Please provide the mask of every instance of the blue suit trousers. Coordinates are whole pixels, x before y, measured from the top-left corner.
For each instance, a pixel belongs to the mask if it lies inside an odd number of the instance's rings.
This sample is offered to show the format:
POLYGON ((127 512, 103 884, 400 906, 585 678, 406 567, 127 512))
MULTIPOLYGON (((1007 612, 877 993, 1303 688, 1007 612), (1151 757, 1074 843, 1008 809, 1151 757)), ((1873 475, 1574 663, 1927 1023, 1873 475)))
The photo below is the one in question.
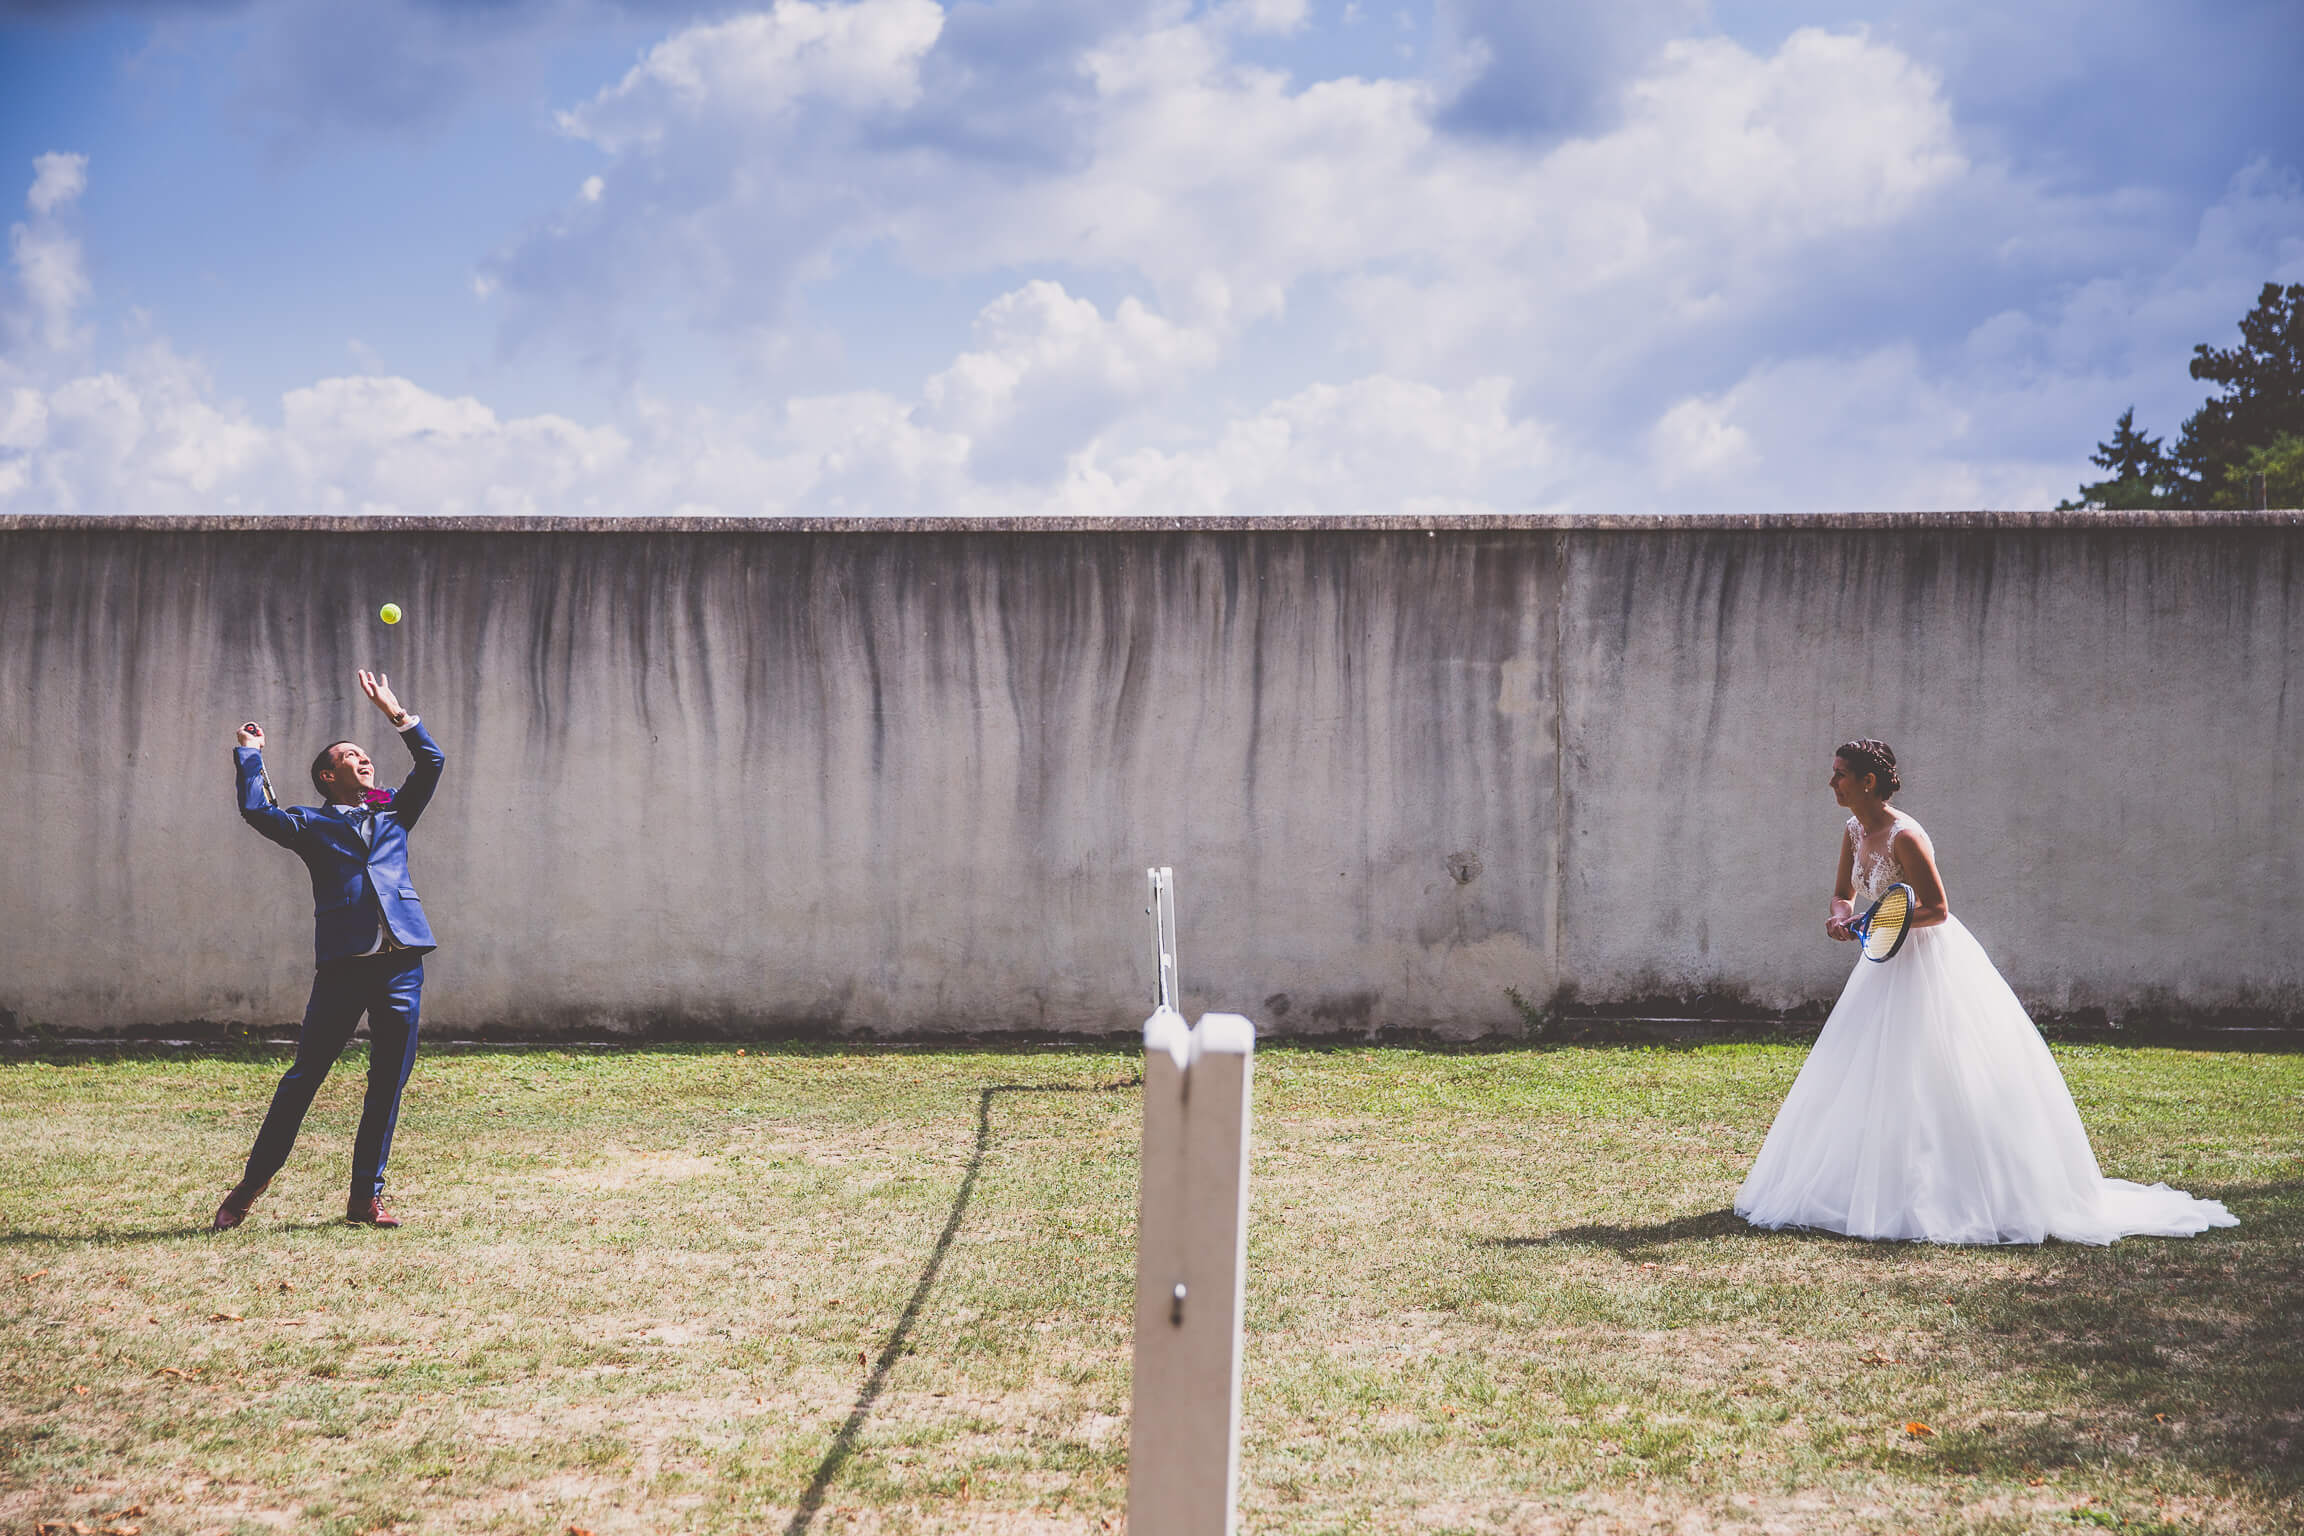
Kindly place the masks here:
POLYGON ((317 969, 294 1062, 277 1088, 246 1167, 243 1183, 251 1188, 274 1176, 289 1156, 310 1103, 365 1013, 370 1022, 371 1046, 365 1098, 353 1152, 350 1199, 369 1199, 380 1194, 402 1094, 416 1055, 423 973, 421 954, 401 952, 336 960, 317 969))

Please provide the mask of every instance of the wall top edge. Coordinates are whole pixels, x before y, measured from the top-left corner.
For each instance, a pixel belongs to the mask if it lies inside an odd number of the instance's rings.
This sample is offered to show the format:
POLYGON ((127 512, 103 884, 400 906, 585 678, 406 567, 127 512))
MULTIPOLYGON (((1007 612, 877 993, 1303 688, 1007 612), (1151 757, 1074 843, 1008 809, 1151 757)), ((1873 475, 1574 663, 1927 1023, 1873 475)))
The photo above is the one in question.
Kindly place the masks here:
POLYGON ((305 533, 862 534, 866 533, 971 534, 1210 532, 1282 533, 1336 531, 1386 532, 1447 531, 1659 532, 1809 531, 2266 529, 2304 526, 2304 510, 2147 512, 1962 510, 1921 512, 1722 514, 1475 514, 1433 515, 1097 517, 587 517, 537 516, 0 514, 0 532, 305 533))

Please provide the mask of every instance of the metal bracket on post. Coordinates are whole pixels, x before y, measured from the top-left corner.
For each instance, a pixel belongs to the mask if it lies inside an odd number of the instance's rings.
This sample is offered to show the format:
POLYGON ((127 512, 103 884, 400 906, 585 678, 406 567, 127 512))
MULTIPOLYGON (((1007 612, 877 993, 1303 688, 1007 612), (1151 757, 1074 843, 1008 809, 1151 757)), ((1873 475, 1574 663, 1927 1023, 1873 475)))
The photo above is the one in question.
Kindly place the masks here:
POLYGON ((1163 1006, 1146 1023, 1128 1515, 1130 1536, 1231 1536, 1235 1517, 1254 1025, 1239 1014, 1208 1014, 1189 1031, 1174 1008, 1163 1006))

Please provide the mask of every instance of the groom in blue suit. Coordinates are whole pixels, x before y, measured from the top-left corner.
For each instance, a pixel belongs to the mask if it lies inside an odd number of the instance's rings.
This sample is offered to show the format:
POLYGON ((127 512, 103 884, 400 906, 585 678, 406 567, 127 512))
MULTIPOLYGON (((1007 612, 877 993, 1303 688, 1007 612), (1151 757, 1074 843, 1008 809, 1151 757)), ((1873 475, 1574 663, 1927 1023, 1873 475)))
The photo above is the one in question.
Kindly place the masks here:
POLYGON ((316 972, 294 1063, 279 1084, 239 1183, 225 1196, 212 1221, 216 1231, 237 1227, 288 1156, 312 1099, 365 1013, 370 1022, 371 1046, 365 1099, 353 1154, 347 1221, 383 1228, 401 1224, 379 1201, 402 1093, 415 1057, 423 976, 422 956, 436 946, 407 866, 407 838, 437 786, 446 760, 418 718, 400 705, 385 677, 362 670, 360 684, 410 749, 415 766, 397 793, 376 788, 374 765, 357 743, 333 743, 312 763, 311 778, 327 804, 281 808, 274 802, 262 759, 263 731, 254 721, 240 727, 235 758, 239 813, 259 833, 300 856, 310 872, 314 892, 316 972))

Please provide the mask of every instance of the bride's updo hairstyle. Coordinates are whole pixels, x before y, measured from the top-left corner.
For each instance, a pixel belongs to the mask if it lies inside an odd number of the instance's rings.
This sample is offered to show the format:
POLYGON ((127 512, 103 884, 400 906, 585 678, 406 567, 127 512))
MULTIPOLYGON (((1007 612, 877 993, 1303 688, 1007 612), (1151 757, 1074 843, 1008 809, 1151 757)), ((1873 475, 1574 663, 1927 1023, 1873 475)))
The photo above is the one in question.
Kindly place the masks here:
POLYGON ((1847 764, 1852 773, 1861 778, 1868 774, 1876 776, 1876 792, 1881 800, 1886 801, 1902 788, 1893 749, 1883 741, 1866 738, 1842 743, 1834 754, 1847 764))

